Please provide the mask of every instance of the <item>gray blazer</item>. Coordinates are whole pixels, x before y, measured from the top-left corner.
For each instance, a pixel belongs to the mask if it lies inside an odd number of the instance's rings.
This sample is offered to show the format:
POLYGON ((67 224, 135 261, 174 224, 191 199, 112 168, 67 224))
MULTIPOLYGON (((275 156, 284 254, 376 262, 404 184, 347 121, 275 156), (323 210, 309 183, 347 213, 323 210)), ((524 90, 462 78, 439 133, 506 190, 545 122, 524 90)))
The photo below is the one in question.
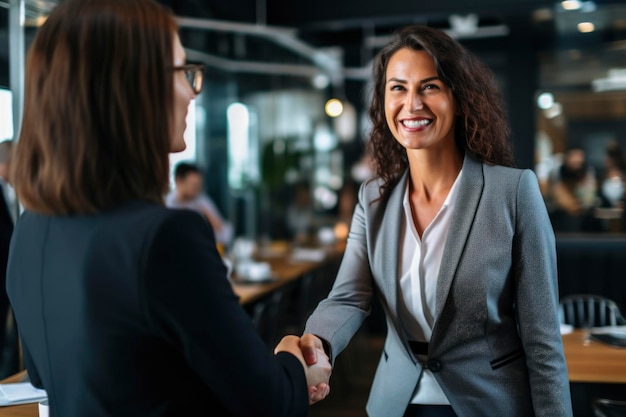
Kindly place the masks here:
POLYGON ((459 417, 505 416, 509 417, 550 416, 572 416, 568 377, 557 315, 558 295, 554 233, 533 171, 482 164, 466 155, 454 213, 446 242, 438 280, 435 321, 430 342, 428 361, 421 364, 411 352, 398 313, 398 258, 400 229, 405 226, 402 202, 408 176, 404 174, 386 198, 375 201, 379 194, 379 182, 373 181, 362 185, 352 221, 345 254, 332 291, 308 319, 305 331, 326 339, 331 345, 333 360, 343 350, 369 313, 372 297, 376 293, 386 314, 387 336, 367 404, 368 415, 374 417, 401 417, 415 392, 423 367, 431 370, 459 417))

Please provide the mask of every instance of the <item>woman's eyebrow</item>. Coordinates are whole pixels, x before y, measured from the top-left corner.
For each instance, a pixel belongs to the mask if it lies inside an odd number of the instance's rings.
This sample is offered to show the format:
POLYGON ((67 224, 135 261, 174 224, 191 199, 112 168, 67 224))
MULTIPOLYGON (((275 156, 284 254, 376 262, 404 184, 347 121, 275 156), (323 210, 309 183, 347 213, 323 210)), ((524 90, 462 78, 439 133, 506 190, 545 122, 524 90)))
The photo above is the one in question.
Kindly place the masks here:
MULTIPOLYGON (((441 80, 439 76, 432 76, 434 77, 429 77, 424 79, 420 81, 420 83, 424 83, 435 80, 441 80)), ((399 78, 393 77, 392 77, 386 82, 388 83, 390 82, 407 83, 407 81, 399 78)))

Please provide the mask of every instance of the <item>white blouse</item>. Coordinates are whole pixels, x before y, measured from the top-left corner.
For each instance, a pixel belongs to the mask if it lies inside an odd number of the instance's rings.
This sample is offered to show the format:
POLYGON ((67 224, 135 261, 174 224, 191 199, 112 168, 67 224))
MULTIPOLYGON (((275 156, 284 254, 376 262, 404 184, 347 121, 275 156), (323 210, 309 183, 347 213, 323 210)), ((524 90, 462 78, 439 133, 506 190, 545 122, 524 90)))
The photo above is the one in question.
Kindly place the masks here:
MULTIPOLYGON (((458 183, 463 171, 461 169, 442 206, 436 216, 424 231, 421 240, 414 225, 410 206, 408 182, 404 197, 405 224, 400 237, 400 252, 399 263, 400 279, 399 310, 401 321, 408 339, 423 342, 429 342, 435 320, 436 304, 437 281, 445 243, 450 225, 457 194, 458 183)), ((449 401, 430 370, 425 370, 414 394, 411 404, 425 404, 448 405, 449 401)), ((425 360, 425 356, 419 358, 425 360)))

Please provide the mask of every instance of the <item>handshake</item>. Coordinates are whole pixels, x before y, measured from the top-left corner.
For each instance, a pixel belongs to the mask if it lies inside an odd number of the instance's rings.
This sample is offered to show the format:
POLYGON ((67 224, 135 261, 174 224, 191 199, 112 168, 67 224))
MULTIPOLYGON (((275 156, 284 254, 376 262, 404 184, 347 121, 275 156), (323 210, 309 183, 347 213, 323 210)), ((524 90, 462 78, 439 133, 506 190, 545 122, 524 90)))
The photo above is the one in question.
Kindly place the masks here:
POLYGON ((311 334, 306 334, 301 337, 291 335, 285 336, 275 348, 274 353, 283 352, 291 353, 299 359, 303 366, 308 386, 309 404, 313 404, 323 399, 329 394, 330 390, 329 381, 332 370, 330 361, 323 348, 321 340, 317 337, 311 334))

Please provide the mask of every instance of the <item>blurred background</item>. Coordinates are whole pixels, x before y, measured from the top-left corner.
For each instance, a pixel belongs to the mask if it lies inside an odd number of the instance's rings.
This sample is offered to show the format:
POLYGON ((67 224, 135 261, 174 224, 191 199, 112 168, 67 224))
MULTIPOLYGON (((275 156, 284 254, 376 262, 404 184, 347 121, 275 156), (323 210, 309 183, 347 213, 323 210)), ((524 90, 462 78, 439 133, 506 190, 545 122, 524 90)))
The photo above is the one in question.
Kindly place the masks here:
MULTIPOLYGON (((493 70, 504 95, 517 166, 535 170, 557 235, 560 296, 585 293, 611 297, 621 309, 626 309, 624 185, 626 164, 623 152, 626 147, 626 2, 622 0, 575 1, 517 0, 360 0, 323 0, 309 1, 277 0, 162 0, 176 15, 189 62, 206 64, 204 90, 189 106, 185 152, 171 155, 172 171, 180 161, 193 162, 201 168, 203 189, 233 229, 235 243, 225 251, 241 252, 242 243, 260 243, 266 251, 342 241, 346 236, 359 185, 372 174, 365 151, 369 125, 366 114, 370 95, 371 61, 395 29, 408 24, 419 23, 443 29, 476 54, 493 70)), ((0 0, 0 141, 18 136, 23 96, 24 57, 36 31, 59 0, 0 0)), ((376 302, 363 334, 353 342, 333 373, 333 397, 312 409, 311 416, 361 416, 383 339, 386 323, 376 302)), ((573 379, 572 390, 576 417, 591 416, 590 398, 602 396, 625 400, 624 384, 606 383, 589 384, 573 379)), ((251 306, 256 326, 282 336, 287 331, 267 306, 280 305, 275 295, 291 300, 288 289, 251 306)), ((335 262, 303 280, 302 292, 312 308, 333 283, 335 262), (317 292, 311 289, 313 278, 322 284, 317 292)))

